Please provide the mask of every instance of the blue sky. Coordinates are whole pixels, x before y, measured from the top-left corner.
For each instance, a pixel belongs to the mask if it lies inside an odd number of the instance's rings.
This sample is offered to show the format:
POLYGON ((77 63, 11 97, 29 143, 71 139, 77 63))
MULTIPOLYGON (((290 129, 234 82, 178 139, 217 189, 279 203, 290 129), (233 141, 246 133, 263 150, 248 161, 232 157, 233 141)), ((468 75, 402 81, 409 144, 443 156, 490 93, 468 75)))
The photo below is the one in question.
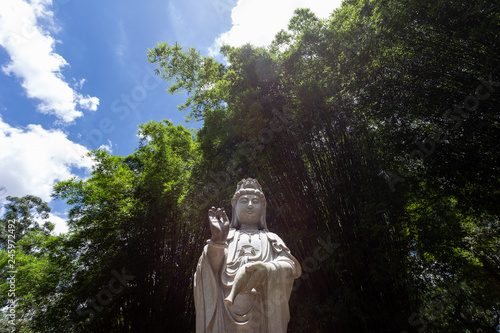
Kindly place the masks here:
POLYGON ((0 0, 0 204, 4 204, 6 196, 36 195, 49 202, 53 212, 50 220, 57 223, 56 232, 67 231, 64 221, 68 207, 64 203, 50 199, 53 183, 75 176, 82 178, 87 177, 93 161, 82 157, 89 149, 102 148, 114 154, 125 156, 133 152, 138 143, 137 125, 153 120, 170 119, 173 123, 198 128, 200 123, 185 123, 184 114, 176 108, 187 97, 182 95, 169 95, 165 90, 169 84, 153 74, 154 67, 147 62, 146 52, 159 42, 178 43, 187 48, 192 46, 205 55, 217 56, 217 52, 222 43, 239 46, 247 42, 261 46, 268 45, 279 30, 285 28, 295 8, 311 8, 319 18, 327 18, 340 4, 340 0, 136 0, 0 0))

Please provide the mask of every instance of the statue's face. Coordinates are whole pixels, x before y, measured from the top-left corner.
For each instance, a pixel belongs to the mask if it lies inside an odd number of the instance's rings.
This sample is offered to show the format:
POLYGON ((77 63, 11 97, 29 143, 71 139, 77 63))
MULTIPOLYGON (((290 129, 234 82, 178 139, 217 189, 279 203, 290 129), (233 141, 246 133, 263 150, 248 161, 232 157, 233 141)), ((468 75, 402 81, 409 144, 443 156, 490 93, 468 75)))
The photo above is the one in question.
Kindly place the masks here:
POLYGON ((258 195, 251 194, 244 194, 239 197, 235 208, 237 217, 241 224, 245 224, 250 226, 253 225, 257 226, 260 220, 263 209, 262 202, 258 195))

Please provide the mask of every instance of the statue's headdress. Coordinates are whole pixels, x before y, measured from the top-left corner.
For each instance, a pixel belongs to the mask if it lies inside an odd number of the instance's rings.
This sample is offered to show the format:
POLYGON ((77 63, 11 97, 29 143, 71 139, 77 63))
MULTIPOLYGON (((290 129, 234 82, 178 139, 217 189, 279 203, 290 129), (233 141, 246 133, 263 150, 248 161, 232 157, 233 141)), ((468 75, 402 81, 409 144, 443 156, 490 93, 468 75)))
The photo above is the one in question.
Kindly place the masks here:
POLYGON ((261 186, 257 180, 252 178, 242 179, 237 185, 237 188, 231 202, 232 204, 232 217, 231 228, 240 228, 240 223, 237 218, 236 213, 236 205, 238 200, 240 196, 246 194, 250 194, 257 195, 261 199, 262 205, 262 211, 260 220, 258 228, 261 229, 267 230, 266 217, 266 200, 261 186))

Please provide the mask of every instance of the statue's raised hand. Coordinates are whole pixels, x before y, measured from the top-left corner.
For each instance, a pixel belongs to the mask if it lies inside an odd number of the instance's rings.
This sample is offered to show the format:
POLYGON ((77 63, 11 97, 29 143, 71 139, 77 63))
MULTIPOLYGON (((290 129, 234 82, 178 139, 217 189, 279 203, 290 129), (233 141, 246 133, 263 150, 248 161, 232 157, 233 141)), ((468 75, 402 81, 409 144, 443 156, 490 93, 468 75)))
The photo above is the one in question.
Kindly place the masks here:
POLYGON ((211 233, 211 240, 216 243, 225 243, 227 239, 228 234, 230 225, 229 220, 224 210, 220 208, 215 209, 213 206, 208 212, 208 216, 211 233))

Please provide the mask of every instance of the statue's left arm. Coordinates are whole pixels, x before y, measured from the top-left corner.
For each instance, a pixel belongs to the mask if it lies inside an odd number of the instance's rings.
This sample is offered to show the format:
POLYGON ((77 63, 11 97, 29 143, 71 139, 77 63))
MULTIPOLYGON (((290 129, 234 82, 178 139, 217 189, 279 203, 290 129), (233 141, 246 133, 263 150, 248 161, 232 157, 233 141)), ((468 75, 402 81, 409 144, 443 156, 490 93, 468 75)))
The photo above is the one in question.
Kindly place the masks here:
POLYGON ((263 286, 264 308, 266 318, 274 318, 266 322, 268 332, 276 332, 282 333, 286 332, 288 323, 290 318, 288 303, 293 287, 294 280, 301 276, 301 267, 298 261, 291 253, 282 240, 276 235, 272 233, 268 233, 269 244, 272 248, 273 256, 273 260, 266 263, 267 267, 267 278, 263 286))
POLYGON ((268 233, 268 238, 270 242, 271 247, 275 254, 275 259, 270 262, 272 264, 277 265, 281 268, 289 272, 290 276, 294 279, 299 278, 302 272, 300 264, 296 258, 292 255, 290 250, 285 244, 280 237, 273 233, 268 233))

